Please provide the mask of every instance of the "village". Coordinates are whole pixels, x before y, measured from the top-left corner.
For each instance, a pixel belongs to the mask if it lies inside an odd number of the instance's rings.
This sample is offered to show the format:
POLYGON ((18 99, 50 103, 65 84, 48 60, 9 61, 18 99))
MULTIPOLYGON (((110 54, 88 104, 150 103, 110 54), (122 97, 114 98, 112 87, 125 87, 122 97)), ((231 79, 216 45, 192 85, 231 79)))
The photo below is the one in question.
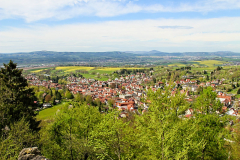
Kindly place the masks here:
MULTIPOLYGON (((66 77, 68 83, 64 85, 62 84, 55 83, 51 80, 39 80, 35 74, 30 74, 25 77, 28 81, 30 85, 35 86, 42 86, 48 88, 55 88, 56 90, 60 90, 64 87, 68 89, 74 96, 78 93, 84 96, 91 96, 93 100, 99 99, 102 103, 108 105, 109 100, 115 100, 111 107, 117 108, 122 112, 120 116, 125 117, 128 111, 137 113, 138 114, 142 114, 147 111, 149 107, 147 103, 141 100, 146 97, 148 89, 155 91, 159 89, 159 88, 164 89, 164 87, 173 86, 171 89, 171 96, 175 96, 175 95, 179 89, 181 94, 185 94, 186 98, 184 99, 190 103, 192 103, 195 98, 199 96, 197 95, 199 88, 211 86, 217 94, 217 98, 222 104, 222 109, 218 114, 228 114, 228 115, 240 117, 239 107, 240 101, 239 99, 235 99, 235 95, 228 94, 221 91, 216 91, 216 86, 222 85, 225 79, 208 81, 206 82, 199 82, 199 80, 192 80, 188 78, 183 79, 179 81, 174 81, 173 84, 169 84, 169 82, 156 82, 154 85, 146 86, 141 85, 144 83, 151 82, 153 78, 152 76, 146 75, 146 73, 137 73, 118 78, 112 79, 107 80, 109 81, 98 81, 94 79, 79 78, 71 76, 66 77), (142 113, 138 112, 141 111, 142 113)), ((189 117, 193 116, 193 111, 190 107, 185 113, 185 117, 189 117)), ((45 108, 52 107, 50 103, 43 104, 45 108)))

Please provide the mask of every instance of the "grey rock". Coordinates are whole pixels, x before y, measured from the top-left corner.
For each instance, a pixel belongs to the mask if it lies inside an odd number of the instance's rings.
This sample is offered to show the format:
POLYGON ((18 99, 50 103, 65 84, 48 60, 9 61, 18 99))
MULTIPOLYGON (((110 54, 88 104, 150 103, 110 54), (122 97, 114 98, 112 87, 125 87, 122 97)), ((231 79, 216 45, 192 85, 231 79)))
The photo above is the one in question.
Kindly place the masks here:
POLYGON ((47 157, 42 156, 40 150, 39 152, 38 147, 32 147, 30 148, 25 148, 21 151, 19 155, 18 160, 51 160, 46 158, 47 157))

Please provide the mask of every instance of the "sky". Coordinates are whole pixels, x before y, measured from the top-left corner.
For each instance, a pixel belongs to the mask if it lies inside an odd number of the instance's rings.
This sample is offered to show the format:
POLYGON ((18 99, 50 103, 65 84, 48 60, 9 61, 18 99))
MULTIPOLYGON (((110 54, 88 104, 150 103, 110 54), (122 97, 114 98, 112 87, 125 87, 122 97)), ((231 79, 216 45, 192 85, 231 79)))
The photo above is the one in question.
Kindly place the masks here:
POLYGON ((117 51, 144 51, 157 50, 165 52, 206 52, 225 51, 240 52, 240 0, 0 0, 0 53, 28 52, 45 50, 63 52, 94 52, 117 51))

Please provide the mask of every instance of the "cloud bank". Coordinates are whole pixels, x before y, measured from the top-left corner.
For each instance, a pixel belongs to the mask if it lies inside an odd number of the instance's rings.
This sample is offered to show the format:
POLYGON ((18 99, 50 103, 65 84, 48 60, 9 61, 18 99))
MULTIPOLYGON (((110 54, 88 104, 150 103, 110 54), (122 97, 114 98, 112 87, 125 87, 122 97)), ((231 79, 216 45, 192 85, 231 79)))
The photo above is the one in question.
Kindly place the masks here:
POLYGON ((41 50, 68 51, 108 51, 117 50, 121 51, 130 50, 151 50, 155 49, 168 52, 183 51, 206 51, 229 50, 239 52, 240 50, 240 17, 227 17, 223 18, 199 19, 168 19, 146 20, 124 21, 112 21, 93 23, 83 23, 67 25, 51 26, 44 25, 42 26, 37 25, 26 28, 12 28, 4 31, 0 31, 0 49, 1 53, 8 52, 13 52, 41 50))
POLYGON ((143 12, 146 13, 177 12, 197 12, 206 13, 214 11, 233 9, 240 9, 240 0, 200 0, 194 1, 190 3, 178 1, 179 2, 177 6, 169 5, 164 5, 160 3, 152 4, 147 4, 143 5, 137 1, 123 0, 0 0, 0 19, 18 18, 22 18, 28 22, 31 22, 45 19, 49 19, 62 20, 82 16, 112 17, 126 14, 143 12))
POLYGON ((158 26, 158 28, 165 29, 191 29, 194 27, 188 26, 158 26))

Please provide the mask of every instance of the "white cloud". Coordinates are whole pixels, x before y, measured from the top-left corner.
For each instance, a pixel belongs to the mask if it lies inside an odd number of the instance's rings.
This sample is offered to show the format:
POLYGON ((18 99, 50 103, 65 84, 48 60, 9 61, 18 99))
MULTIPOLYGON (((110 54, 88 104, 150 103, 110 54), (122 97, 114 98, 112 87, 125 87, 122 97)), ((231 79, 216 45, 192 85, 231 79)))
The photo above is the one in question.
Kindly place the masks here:
POLYGON ((114 21, 94 23, 86 23, 69 25, 53 26, 32 26, 28 29, 16 28, 12 28, 6 31, 0 31, 0 52, 13 52, 26 51, 43 50, 66 51, 99 51, 118 50, 122 51, 129 50, 150 50, 154 49, 171 52, 176 51, 208 51, 229 50, 239 52, 240 50, 240 17, 230 18, 227 17, 223 18, 201 19, 169 19, 147 20, 125 21, 114 21), (166 26, 162 28, 158 26, 166 26))
POLYGON ((13 17, 12 18, 20 17, 24 19, 28 22, 30 22, 49 18, 60 19, 65 19, 72 18, 77 16, 82 15, 86 16, 87 15, 103 17, 109 17, 123 14, 132 13, 138 12, 142 10, 140 6, 136 5, 132 2, 123 0, 124 1, 118 0, 0 0, 0 11, 1 19, 13 17))
POLYGON ((15 18, 22 18, 29 22, 36 21, 49 18, 58 19, 65 19, 72 18, 78 16, 89 16, 108 17, 131 13, 146 12, 185 12, 189 11, 194 12, 202 12, 204 13, 212 11, 228 9, 240 9, 240 0, 211 0, 213 1, 206 0, 194 1, 191 3, 182 3, 178 6, 163 6, 160 2, 153 5, 147 5, 147 3, 144 5, 139 5, 137 1, 123 0, 0 0, 0 19, 15 18))

